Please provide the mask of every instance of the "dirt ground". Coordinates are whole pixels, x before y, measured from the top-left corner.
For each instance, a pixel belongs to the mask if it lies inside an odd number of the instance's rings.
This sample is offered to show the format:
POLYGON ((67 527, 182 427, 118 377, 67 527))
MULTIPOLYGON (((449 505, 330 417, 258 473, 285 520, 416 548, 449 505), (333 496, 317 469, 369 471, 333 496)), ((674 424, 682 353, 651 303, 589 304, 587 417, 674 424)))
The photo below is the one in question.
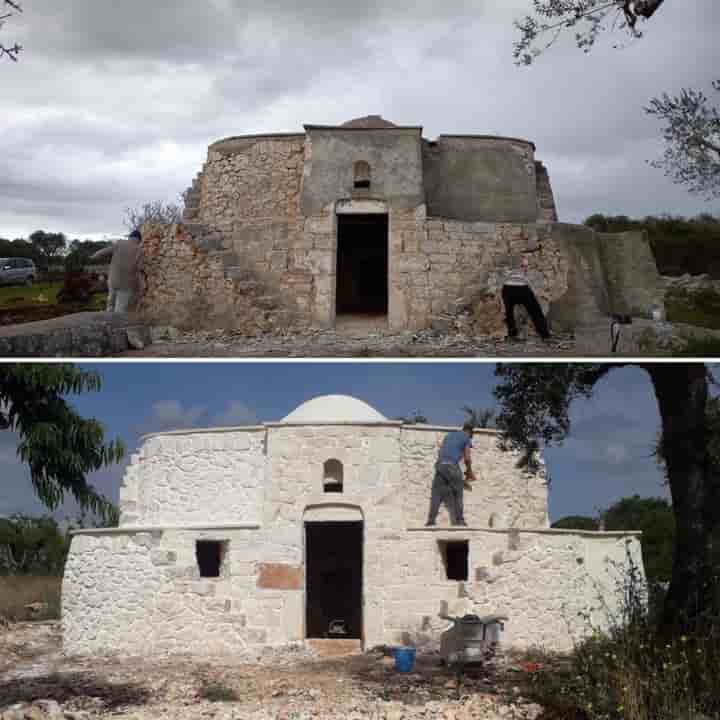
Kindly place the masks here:
POLYGON ((391 658, 377 652, 322 658, 301 647, 270 652, 251 661, 240 658, 138 657, 70 658, 62 654, 60 628, 57 622, 18 623, 0 630, 0 717, 12 707, 24 707, 41 700, 56 701, 67 717, 148 720, 158 718, 203 718, 265 720, 308 720, 312 718, 355 720, 408 720, 415 718, 446 720, 497 719, 540 720, 543 709, 523 699, 517 686, 520 669, 509 658, 500 658, 480 668, 468 669, 462 676, 440 665, 437 654, 419 654, 414 671, 408 675, 396 672, 391 658))
POLYGON ((573 338, 569 335, 554 335, 547 343, 533 336, 517 341, 452 332, 441 333, 430 330, 411 332, 391 332, 387 330, 350 328, 338 330, 311 330, 263 335, 255 337, 220 331, 182 333, 172 329, 165 336, 161 334, 147 347, 122 353, 120 357, 271 358, 279 357, 302 358, 454 358, 477 357, 551 357, 577 355, 573 338))

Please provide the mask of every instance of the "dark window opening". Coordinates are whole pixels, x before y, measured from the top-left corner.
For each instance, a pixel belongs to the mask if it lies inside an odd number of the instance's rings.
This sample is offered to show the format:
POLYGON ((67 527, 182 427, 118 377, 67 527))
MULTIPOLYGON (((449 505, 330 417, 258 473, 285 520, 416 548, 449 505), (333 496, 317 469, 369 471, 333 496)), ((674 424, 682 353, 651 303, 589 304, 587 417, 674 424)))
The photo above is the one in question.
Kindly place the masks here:
POLYGON ((324 471, 323 487, 325 492, 343 493, 343 466, 341 462, 334 459, 332 459, 325 462, 323 467, 324 471))
POLYGON ((306 544, 306 637, 311 638, 327 638, 362 639, 362 560, 363 522, 306 522, 305 526, 306 544))
POLYGON ((336 314, 363 314, 386 315, 388 306, 388 214, 340 214, 338 219, 337 275, 336 314))
POLYGON ((201 577, 219 577, 224 551, 224 543, 220 541, 196 541, 196 556, 201 577))
POLYGON ((448 541, 440 543, 446 572, 447 580, 468 581, 468 568, 469 546, 468 541, 448 541))

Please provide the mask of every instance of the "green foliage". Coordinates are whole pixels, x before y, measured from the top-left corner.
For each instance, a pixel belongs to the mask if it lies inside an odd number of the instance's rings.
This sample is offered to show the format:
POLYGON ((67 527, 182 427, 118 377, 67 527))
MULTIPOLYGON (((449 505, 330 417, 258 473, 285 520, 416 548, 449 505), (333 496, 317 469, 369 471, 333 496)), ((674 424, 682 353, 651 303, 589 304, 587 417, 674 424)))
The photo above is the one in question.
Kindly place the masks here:
MULTIPOLYGON (((650 164, 661 169, 676 183, 688 186, 688 191, 711 198, 720 196, 720 113, 717 107, 711 106, 703 92, 690 89, 682 89, 678 96, 669 96, 666 92, 659 98, 653 98, 645 111, 665 122, 663 136, 666 146, 663 158, 650 164)), ((714 91, 720 92, 720 80, 712 83, 714 91)))
POLYGON ((675 520, 671 505, 667 500, 660 498, 645 498, 635 495, 620 500, 602 513, 606 531, 623 530, 642 530, 642 544, 643 562, 648 582, 653 586, 660 583, 669 583, 672 574, 673 552, 675 541, 675 520))
POLYGON ((597 531, 599 528, 599 523, 597 519, 585 516, 566 516, 553 523, 551 528, 562 529, 593 531, 597 531))
POLYGON ((20 238, 12 240, 0 238, 0 257, 20 257, 32 259, 38 265, 42 264, 43 258, 42 253, 31 243, 24 239, 20 238))
POLYGON ((468 406, 463 406, 463 411, 466 415, 466 420, 472 423, 473 427, 482 428, 489 428, 494 427, 495 421, 495 411, 490 408, 485 408, 479 407, 475 408, 468 406))
POLYGON ((108 241, 98 241, 74 239, 69 246, 70 253, 74 254, 82 260, 83 265, 96 263, 105 264, 109 261, 102 259, 96 261, 91 259, 91 255, 102 249, 108 247, 113 244, 108 241))
POLYGON ((231 688, 220 683, 206 683, 200 689, 199 696, 204 699, 213 702, 236 702, 240 699, 236 691, 231 688))
POLYGON ((569 408, 574 398, 591 396, 595 383, 614 366, 608 364, 500 364, 496 366, 496 376, 502 380, 493 392, 501 407, 496 419, 497 427, 503 431, 506 442, 512 447, 528 449, 533 442, 541 441, 544 445, 561 444, 570 429, 569 408))
POLYGON ((720 279, 720 219, 705 213, 692 218, 668 215, 660 217, 650 216, 643 219, 632 219, 626 216, 607 216, 600 214, 593 214, 585 220, 585 224, 601 232, 646 231, 660 274, 671 276, 677 276, 687 273, 694 275, 705 273, 716 279, 720 279))
POLYGON ((70 364, 0 364, 0 430, 10 430, 19 434, 18 457, 29 466, 33 486, 39 498, 51 510, 56 509, 67 493, 73 496, 80 506, 104 517, 111 512, 112 504, 87 482, 87 474, 120 461, 126 451, 121 440, 106 441, 103 426, 95 419, 85 419, 76 412, 63 396, 69 394, 98 391, 102 385, 99 374, 81 370, 70 364))
POLYGON ((0 518, 0 575, 20 575, 61 576, 69 547, 69 537, 60 531, 57 523, 52 517, 46 516, 37 518, 16 514, 8 518, 0 518))
POLYGON ((67 241, 64 233, 52 233, 41 230, 37 230, 28 237, 30 241, 40 254, 44 261, 45 268, 49 264, 49 260, 56 256, 65 248, 67 241))

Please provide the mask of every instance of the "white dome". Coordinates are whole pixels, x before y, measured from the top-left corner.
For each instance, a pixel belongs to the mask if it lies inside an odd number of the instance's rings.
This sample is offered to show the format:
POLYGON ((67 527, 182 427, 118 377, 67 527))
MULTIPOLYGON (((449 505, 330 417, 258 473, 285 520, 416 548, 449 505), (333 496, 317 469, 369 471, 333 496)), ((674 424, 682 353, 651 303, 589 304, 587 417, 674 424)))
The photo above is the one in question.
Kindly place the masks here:
POLYGON ((302 423, 330 423, 334 422, 343 423, 359 423, 388 422, 386 418, 365 402, 347 395, 327 395, 314 398, 300 405, 283 419, 283 422, 302 423))

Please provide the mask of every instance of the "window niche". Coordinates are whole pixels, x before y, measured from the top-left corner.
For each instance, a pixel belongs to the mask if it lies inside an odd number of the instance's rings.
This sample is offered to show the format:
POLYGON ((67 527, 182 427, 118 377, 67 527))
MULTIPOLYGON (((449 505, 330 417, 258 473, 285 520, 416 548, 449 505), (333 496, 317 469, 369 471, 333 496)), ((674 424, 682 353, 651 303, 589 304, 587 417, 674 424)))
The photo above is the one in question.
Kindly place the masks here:
POLYGON ((359 161, 354 164, 354 189, 358 190, 369 189, 371 180, 370 171, 370 165, 365 161, 359 161))
POLYGON ((343 493, 343 466, 341 462, 335 459, 330 459, 325 462, 323 468, 323 488, 325 493, 343 493))
POLYGON ((469 544, 467 540, 462 541, 439 541, 440 551, 442 556, 446 574, 446 580, 464 581, 468 580, 469 574, 468 568, 469 562, 469 544))
POLYGON ((220 577, 223 563, 227 549, 227 541, 205 540, 198 540, 196 543, 196 556, 200 577, 207 578, 215 578, 220 577))

